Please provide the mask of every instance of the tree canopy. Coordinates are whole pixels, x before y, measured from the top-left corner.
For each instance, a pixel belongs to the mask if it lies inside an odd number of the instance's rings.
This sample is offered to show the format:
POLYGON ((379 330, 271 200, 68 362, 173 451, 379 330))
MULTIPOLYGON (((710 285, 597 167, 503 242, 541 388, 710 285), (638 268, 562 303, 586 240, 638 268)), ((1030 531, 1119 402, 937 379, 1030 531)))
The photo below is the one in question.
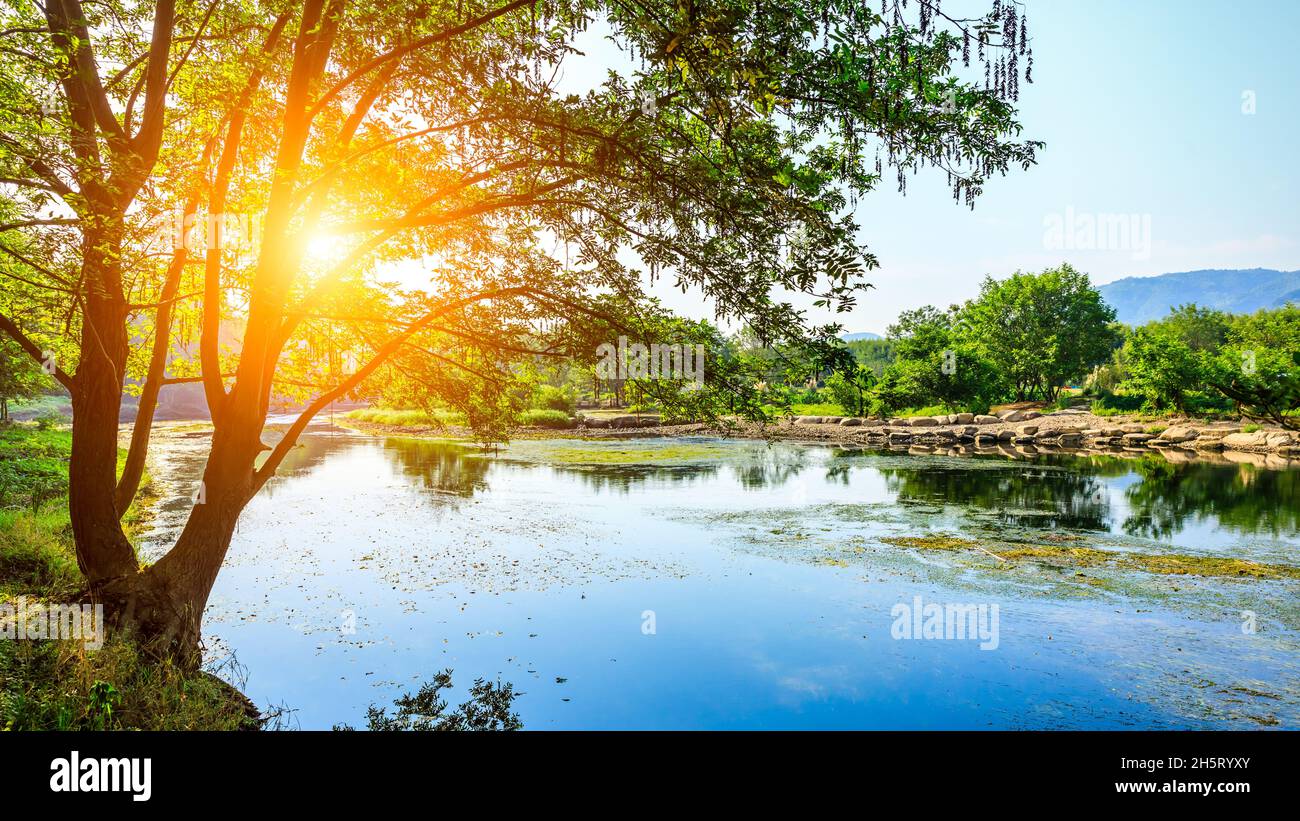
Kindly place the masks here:
MULTIPOLYGON (((73 396, 70 502, 79 560, 94 590, 145 630, 192 639, 240 511, 276 470, 314 415, 336 399, 407 379, 505 413, 510 358, 561 353, 588 359, 617 332, 646 337, 671 325, 645 289, 658 278, 707 299, 719 321, 745 321, 763 342, 805 346, 832 361, 836 326, 813 327, 789 299, 800 293, 835 311, 852 309, 876 260, 860 235, 853 206, 887 177, 903 191, 909 176, 927 167, 946 175, 955 198, 971 205, 990 177, 1033 164, 1039 143, 1020 139, 1014 104, 1033 64, 1027 25, 1018 5, 994 0, 988 14, 968 20, 947 15, 936 2, 866 4, 827 0, 727 0, 682 2, 566 0, 425 0, 413 4, 352 0, 46 0, 14 0, 0 16, 4 39, 0 143, 0 328, 33 356, 55 352, 55 377, 73 396), (142 573, 118 522, 138 488, 159 388, 181 380, 201 383, 215 427, 201 497, 174 549, 142 573), (608 35, 627 58, 579 93, 563 87, 564 69, 582 64, 581 37, 608 35), (116 418, 126 389, 142 395, 125 471, 116 477, 116 418), (262 441, 267 409, 282 398, 302 410, 281 437, 262 441)), ((489 429, 498 413, 475 417, 489 429)))

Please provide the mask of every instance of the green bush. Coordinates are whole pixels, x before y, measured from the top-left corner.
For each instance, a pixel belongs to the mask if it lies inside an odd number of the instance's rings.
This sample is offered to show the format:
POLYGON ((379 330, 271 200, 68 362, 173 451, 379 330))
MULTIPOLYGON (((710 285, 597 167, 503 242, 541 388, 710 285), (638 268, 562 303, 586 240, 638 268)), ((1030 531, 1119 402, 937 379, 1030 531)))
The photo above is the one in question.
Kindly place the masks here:
POLYGON ((867 416, 872 400, 870 392, 877 380, 873 371, 865 366, 855 364, 852 371, 832 373, 826 380, 826 386, 834 401, 843 413, 849 416, 867 416))
POLYGON ((1090 410, 1096 416, 1111 416, 1136 412, 1140 410, 1145 403, 1145 399, 1142 395, 1118 394, 1103 391, 1100 396, 1092 402, 1090 410))
POLYGON ((575 422, 566 412, 550 409, 532 409, 522 412, 518 417, 518 423, 523 426, 557 429, 571 428, 575 422))
POLYGON ((46 431, 68 422, 64 416, 51 412, 49 413, 43 413, 35 419, 37 429, 41 431, 46 431))
POLYGON ((561 388, 544 384, 536 387, 531 404, 534 409, 553 410, 562 412, 568 415, 572 414, 575 408, 575 401, 571 393, 561 388))

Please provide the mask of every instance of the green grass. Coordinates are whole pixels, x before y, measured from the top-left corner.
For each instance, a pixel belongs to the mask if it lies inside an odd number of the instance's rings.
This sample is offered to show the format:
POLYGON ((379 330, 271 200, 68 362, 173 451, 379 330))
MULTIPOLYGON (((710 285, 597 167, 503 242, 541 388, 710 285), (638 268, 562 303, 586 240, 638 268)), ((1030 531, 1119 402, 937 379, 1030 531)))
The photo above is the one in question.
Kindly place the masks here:
POLYGON ((78 595, 86 586, 69 543, 71 538, 66 497, 47 502, 36 510, 0 510, 0 538, 5 542, 0 547, 0 601, 24 595, 54 600, 69 600, 78 595))
POLYGON ((899 412, 896 416, 903 418, 945 416, 953 412, 942 406, 936 405, 915 409, 911 409, 899 412))
POLYGON ((430 427, 450 425, 463 425, 465 421, 463 415, 450 409, 438 409, 431 414, 422 410, 410 409, 365 408, 348 412, 345 417, 366 423, 406 427, 430 427))
POLYGON ((53 429, 40 430, 24 425, 7 425, 0 428, 0 508, 38 508, 45 502, 63 495, 66 489, 67 461, 71 446, 71 433, 65 430, 53 429))
POLYGON ((792 413, 797 416, 842 416, 843 412, 839 405, 834 403, 793 403, 791 406, 792 413))
POLYGON ((521 412, 518 418, 519 424, 523 426, 557 429, 565 429, 573 426, 574 420, 565 412, 552 409, 532 409, 521 412))
POLYGON ((247 701, 234 687, 210 674, 186 672, 169 661, 159 662, 144 658, 132 643, 121 638, 112 638, 97 650, 89 650, 77 641, 0 641, 0 730, 224 730, 257 729, 259 725, 247 701))
POLYGON ((582 465, 643 465, 716 459, 726 455, 726 448, 717 444, 668 440, 663 443, 593 443, 581 440, 526 440, 512 444, 508 455, 511 459, 547 464, 582 465))
MULTIPOLYGON (((344 416, 360 422, 397 427, 418 428, 452 426, 462 426, 466 424, 464 416, 458 412, 448 409, 438 409, 431 414, 425 411, 414 409, 365 408, 351 411, 344 416)), ((571 416, 563 411, 551 409, 530 409, 522 412, 517 419, 521 426, 563 429, 572 427, 574 422, 571 416)))
MULTIPOLYGON (((77 641, 0 640, 0 729, 54 730, 85 729, 232 729, 256 727, 248 702, 234 687, 205 672, 185 672, 169 662, 144 660, 127 638, 117 636, 95 651, 77 641)), ((14 425, 0 428, 0 499, 6 500, 0 515, 0 602, 14 603, 19 596, 31 601, 67 602, 76 600, 87 587, 76 561, 67 506, 67 462, 71 447, 71 433, 63 430, 14 425)), ((129 537, 142 520, 144 503, 148 500, 147 474, 136 502, 123 519, 129 537)), ((119 470, 125 453, 119 452, 119 470)))
POLYGON ((71 415, 71 407, 69 397, 61 395, 42 395, 28 400, 11 402, 9 406, 10 413, 14 415, 19 414, 33 417, 46 415, 67 416, 71 415))

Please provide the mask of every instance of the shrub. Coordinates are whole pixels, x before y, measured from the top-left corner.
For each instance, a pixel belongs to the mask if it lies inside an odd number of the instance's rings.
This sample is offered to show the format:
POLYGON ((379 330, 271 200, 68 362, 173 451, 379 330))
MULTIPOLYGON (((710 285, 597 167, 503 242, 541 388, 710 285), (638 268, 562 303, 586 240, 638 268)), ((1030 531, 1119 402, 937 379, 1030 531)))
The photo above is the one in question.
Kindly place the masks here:
POLYGON ((826 386, 833 400, 839 407, 843 413, 849 416, 864 416, 868 413, 871 400, 870 391, 877 381, 874 372, 867 367, 855 364, 852 371, 846 373, 838 372, 832 373, 826 380, 826 386))
POLYGON ((35 422, 37 429, 41 431, 46 431, 63 424, 65 424, 68 420, 60 414, 49 412, 51 413, 43 413, 35 418, 35 422))
POLYGON ((532 407, 536 409, 553 410, 562 412, 567 415, 573 413, 575 406, 573 395, 564 389, 544 384, 535 389, 532 401, 532 407))

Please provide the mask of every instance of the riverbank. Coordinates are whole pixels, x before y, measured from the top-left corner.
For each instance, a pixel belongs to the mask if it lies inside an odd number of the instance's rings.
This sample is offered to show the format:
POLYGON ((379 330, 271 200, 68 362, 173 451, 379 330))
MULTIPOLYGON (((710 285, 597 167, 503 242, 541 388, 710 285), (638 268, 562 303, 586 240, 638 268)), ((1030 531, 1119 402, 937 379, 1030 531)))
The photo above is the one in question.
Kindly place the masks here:
MULTIPOLYGON (((64 430, 8 425, 0 430, 0 730, 67 730, 94 729, 169 730, 192 729, 216 730, 259 729, 261 720, 254 705, 235 686, 209 671, 188 672, 169 662, 147 659, 127 638, 116 636, 104 639, 101 625, 90 641, 25 638, 28 631, 42 623, 32 615, 53 605, 80 602, 87 586, 77 564, 68 513, 67 468, 72 436, 64 430)), ((142 522, 149 497, 145 493, 127 513, 128 535, 142 522)), ((37 628, 29 631, 41 637, 46 632, 37 628)))
MULTIPOLYGON (((512 435, 518 439, 559 438, 620 439, 625 438, 718 435, 750 439, 874 446, 925 454, 961 455, 968 453, 1001 452, 1013 458, 1058 452, 1136 456, 1157 453, 1172 461, 1238 462, 1276 468, 1300 467, 1300 435, 1279 428, 1229 422, 1200 422, 1175 416, 1154 421, 1137 416, 1099 416, 1083 410, 1060 410, 1045 414, 1034 409, 1008 408, 989 415, 955 414, 945 416, 884 419, 801 416, 766 424, 736 420, 714 425, 694 423, 663 426, 653 414, 627 415, 604 419, 580 419, 577 426, 569 429, 519 428, 512 435)), ((457 426, 380 424, 340 415, 335 424, 369 434, 434 438, 471 438, 469 429, 457 426)))

